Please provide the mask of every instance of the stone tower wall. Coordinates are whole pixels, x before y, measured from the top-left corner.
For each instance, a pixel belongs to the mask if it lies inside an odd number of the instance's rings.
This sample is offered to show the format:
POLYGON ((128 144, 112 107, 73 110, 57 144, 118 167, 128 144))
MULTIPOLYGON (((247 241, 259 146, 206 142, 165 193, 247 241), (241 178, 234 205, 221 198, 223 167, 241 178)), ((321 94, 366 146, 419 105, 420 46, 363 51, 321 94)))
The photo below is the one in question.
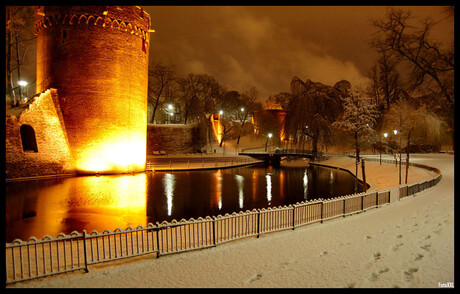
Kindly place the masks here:
POLYGON ((60 103, 69 142, 78 173, 114 173, 145 170, 147 118, 147 89, 150 16, 137 6, 38 6, 35 13, 35 32, 37 36, 37 93, 49 88, 56 88, 59 92, 60 103))

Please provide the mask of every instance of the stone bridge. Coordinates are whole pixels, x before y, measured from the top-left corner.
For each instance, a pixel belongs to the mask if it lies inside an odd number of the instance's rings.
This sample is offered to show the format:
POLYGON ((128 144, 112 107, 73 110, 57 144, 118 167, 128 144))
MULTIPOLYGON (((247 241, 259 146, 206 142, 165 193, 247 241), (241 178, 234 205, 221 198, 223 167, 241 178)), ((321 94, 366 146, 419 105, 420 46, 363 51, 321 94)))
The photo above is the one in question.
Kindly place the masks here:
MULTIPOLYGON (((250 156, 259 160, 263 160, 266 164, 275 166, 279 166, 282 159, 282 157, 300 157, 312 159, 313 157, 313 153, 311 150, 293 149, 280 149, 278 148, 273 151, 269 152, 246 151, 240 152, 239 151, 238 155, 243 155, 250 156)), ((321 152, 317 152, 317 156, 321 156, 321 152)))

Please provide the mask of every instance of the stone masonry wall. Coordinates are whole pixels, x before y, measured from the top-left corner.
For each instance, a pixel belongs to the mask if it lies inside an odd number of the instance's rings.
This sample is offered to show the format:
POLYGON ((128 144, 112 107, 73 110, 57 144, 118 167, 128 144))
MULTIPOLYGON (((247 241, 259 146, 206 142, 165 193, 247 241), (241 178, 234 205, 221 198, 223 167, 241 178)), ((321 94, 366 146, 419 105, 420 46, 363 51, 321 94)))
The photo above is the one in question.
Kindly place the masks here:
POLYGON ((168 153, 192 153, 197 152, 198 146, 199 130, 198 126, 188 125, 163 125, 147 124, 147 155, 153 155, 153 151, 165 151, 168 153))
POLYGON ((39 95, 26 105, 22 106, 24 109, 15 115, 6 115, 6 179, 39 176, 57 175, 61 174, 74 173, 73 159, 71 155, 61 112, 59 108, 58 95, 57 90, 51 89, 39 95), (35 133, 38 152, 28 151, 23 151, 20 129, 22 125, 28 125, 32 127, 35 133))

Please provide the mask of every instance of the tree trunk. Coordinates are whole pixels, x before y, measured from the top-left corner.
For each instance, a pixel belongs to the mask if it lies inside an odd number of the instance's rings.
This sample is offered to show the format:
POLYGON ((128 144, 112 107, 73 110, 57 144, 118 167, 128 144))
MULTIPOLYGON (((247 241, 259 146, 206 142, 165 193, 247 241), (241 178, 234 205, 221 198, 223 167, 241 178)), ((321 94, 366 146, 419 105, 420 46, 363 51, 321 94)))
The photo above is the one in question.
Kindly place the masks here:
POLYGON ((357 193, 358 185, 358 167, 360 160, 359 152, 360 154, 358 139, 358 133, 356 130, 355 135, 355 147, 356 159, 355 180, 355 193, 357 193))
POLYGON ((356 130, 355 135, 355 146, 356 158, 356 162, 359 162, 360 160, 360 155, 359 157, 360 152, 358 140, 358 133, 356 130))
MULTIPOLYGON (((16 47, 16 54, 17 64, 16 62, 17 68, 17 81, 21 81, 21 70, 19 56, 19 42, 17 34, 15 37, 16 47)), ((19 102, 19 101, 22 97, 22 87, 20 86, 18 86, 19 96, 16 102, 16 106, 19 102)))
POLYGON ((14 98, 13 88, 12 81, 11 61, 11 33, 8 29, 7 32, 7 50, 6 55, 7 59, 6 63, 7 83, 7 92, 9 96, 11 106, 14 106, 15 103, 14 98))
POLYGON ((312 139, 312 151, 313 161, 315 161, 317 157, 317 150, 318 136, 313 136, 312 139))
POLYGON ((409 156, 410 152, 409 147, 410 149, 410 132, 409 130, 408 135, 406 151, 406 171, 405 180, 405 184, 407 184, 408 180, 409 161, 409 156))

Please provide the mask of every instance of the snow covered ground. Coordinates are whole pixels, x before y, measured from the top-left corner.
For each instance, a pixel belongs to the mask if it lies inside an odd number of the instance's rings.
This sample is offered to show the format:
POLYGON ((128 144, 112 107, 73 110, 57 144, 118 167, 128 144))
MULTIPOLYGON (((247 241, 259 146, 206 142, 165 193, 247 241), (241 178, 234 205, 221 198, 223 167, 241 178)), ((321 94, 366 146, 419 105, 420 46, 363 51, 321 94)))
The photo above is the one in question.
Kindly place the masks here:
MULTIPOLYGON (((362 213, 306 226, 292 230, 263 235, 259 238, 249 238, 217 246, 213 248, 160 257, 148 256, 92 266, 89 273, 77 272, 13 284, 7 287, 130 287, 249 287, 409 287, 438 288, 441 284, 454 282, 454 156, 447 154, 414 155, 411 161, 439 168, 443 174, 443 178, 437 186, 385 206, 362 213)), ((394 165, 386 164, 376 166, 367 161, 366 166, 366 176, 369 183, 380 188, 397 187, 395 180, 394 165)), ((410 181, 424 180, 430 175, 424 172, 415 173, 416 168, 410 167, 410 181)), ((351 163, 343 158, 333 158, 322 163, 345 167, 351 163)))

